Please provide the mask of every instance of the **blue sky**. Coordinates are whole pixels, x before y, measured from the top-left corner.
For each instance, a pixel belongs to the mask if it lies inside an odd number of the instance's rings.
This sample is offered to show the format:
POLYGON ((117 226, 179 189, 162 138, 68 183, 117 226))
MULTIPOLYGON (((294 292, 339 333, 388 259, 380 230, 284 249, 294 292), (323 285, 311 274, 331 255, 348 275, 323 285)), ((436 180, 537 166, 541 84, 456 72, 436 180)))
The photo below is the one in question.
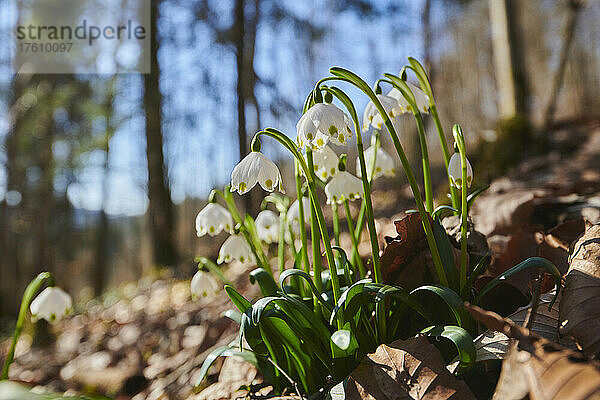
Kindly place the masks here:
MULTIPOLYGON (((202 24, 195 23, 188 4, 183 0, 176 4, 168 2, 163 5, 159 30, 170 33, 163 42, 159 55, 162 70, 161 88, 165 96, 164 113, 165 149, 173 198, 178 203, 188 197, 205 197, 213 187, 221 187, 227 184, 230 172, 237 161, 235 83, 235 59, 230 49, 215 45, 211 32, 202 24), (202 82, 207 76, 218 89, 218 99, 202 82)), ((383 72, 398 72, 408 55, 420 57, 422 46, 419 21, 421 1, 407 1, 404 9, 390 17, 368 19, 348 11, 336 12, 326 1, 282 1, 288 11, 321 25, 328 24, 331 30, 324 39, 308 48, 298 41, 293 28, 280 25, 275 27, 262 23, 258 28, 255 67, 260 78, 274 81, 277 88, 293 106, 296 112, 281 118, 268 111, 272 101, 270 88, 259 87, 258 94, 263 126, 275 126, 295 138, 295 124, 300 115, 304 97, 319 78, 328 75, 328 68, 333 65, 343 66, 353 70, 370 82, 383 72), (307 51, 313 52, 314 66, 303 62, 309 58, 307 51)), ((144 213, 147 206, 145 187, 147 178, 143 111, 141 107, 142 79, 139 74, 119 75, 115 111, 123 122, 111 140, 109 185, 110 191, 105 208, 108 213, 115 215, 134 215, 144 213)), ((68 196, 75 207, 98 211, 102 205, 102 175, 103 151, 88 154, 86 167, 77 175, 77 183, 69 185, 68 196)), ((214 2, 224 10, 218 24, 228 25, 232 1, 214 2)), ((358 110, 362 110, 366 103, 365 96, 350 88, 349 92, 358 110)), ((265 143, 263 152, 275 159, 285 156, 273 144, 265 143)), ((0 136, 7 131, 6 108, 2 108, 4 118, 0 120, 0 136)), ((7 85, 9 74, 4 64, 0 72, 1 84, 7 85)), ((4 172, 0 170, 0 197, 4 191, 4 172)), ((6 22, 6 10, 0 7, 0 18, 6 22)), ((55 155, 61 151, 60 144, 55 150, 55 155)), ((6 54, 0 54, 1 60, 6 60, 6 54)), ((5 159, 0 151, 0 162, 5 159)))

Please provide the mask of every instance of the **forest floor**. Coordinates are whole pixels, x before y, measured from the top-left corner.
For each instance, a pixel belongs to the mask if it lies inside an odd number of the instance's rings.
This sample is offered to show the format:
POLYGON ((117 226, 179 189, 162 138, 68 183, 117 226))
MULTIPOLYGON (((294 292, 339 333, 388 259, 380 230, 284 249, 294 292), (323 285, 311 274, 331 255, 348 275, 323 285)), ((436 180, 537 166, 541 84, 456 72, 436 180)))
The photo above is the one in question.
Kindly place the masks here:
MULTIPOLYGON (((10 379, 60 392, 105 394, 114 398, 155 399, 214 399, 245 398, 247 385, 260 382, 260 377, 254 366, 234 358, 217 362, 211 371, 206 389, 195 395, 194 387, 201 364, 214 347, 228 344, 237 339, 238 327, 221 313, 233 307, 223 290, 213 297, 191 300, 188 281, 177 280, 165 274, 122 285, 102 300, 92 301, 72 316, 50 327, 57 339, 45 347, 32 342, 31 336, 24 334, 17 348, 17 358, 11 369, 10 379)), ((557 226, 565 226, 565 222, 574 221, 569 231, 563 235, 568 243, 579 229, 583 218, 593 223, 600 223, 600 128, 596 126, 579 132, 567 131, 554 133, 550 150, 545 154, 522 162, 503 177, 492 181, 490 188, 476 201, 472 214, 476 229, 485 235, 494 259, 492 270, 500 270, 530 256, 548 254, 555 259, 562 274, 566 272, 566 249, 544 245, 544 239, 557 226)), ((397 208, 410 204, 407 189, 374 192, 375 209, 389 210, 388 216, 377 219, 381 238, 396 235, 393 222, 401 218, 397 208)), ((258 287, 250 285, 246 268, 237 263, 226 268, 226 276, 250 299, 259 295, 258 287)), ((9 342, 1 343, 0 354, 5 355, 9 342)))

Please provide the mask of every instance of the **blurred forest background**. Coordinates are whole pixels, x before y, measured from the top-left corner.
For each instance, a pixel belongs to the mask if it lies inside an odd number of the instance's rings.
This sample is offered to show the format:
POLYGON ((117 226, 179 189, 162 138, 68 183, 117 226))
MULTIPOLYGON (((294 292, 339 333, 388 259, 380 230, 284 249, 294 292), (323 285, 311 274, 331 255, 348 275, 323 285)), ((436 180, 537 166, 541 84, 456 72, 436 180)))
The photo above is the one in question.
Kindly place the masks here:
MULTIPOLYGON (((460 122, 470 141, 470 150, 485 142, 489 157, 527 147, 528 140, 542 139, 547 130, 600 118, 600 2, 568 0, 311 0, 152 0, 152 75, 13 75, 8 45, 0 48, 0 315, 15 316, 24 286, 40 270, 52 270, 61 286, 78 298, 90 298, 121 282, 135 279, 165 265, 184 278, 192 275, 194 256, 215 254, 215 241, 194 236, 194 219, 212 188, 226 186, 232 166, 248 151, 250 136, 261 127, 276 126, 293 137, 305 95, 332 64, 350 68, 371 82, 384 72, 398 72, 408 56, 415 56, 429 65, 441 118, 449 134, 451 123, 460 122), (510 147, 510 140, 520 140, 525 146, 510 147)), ((10 0, 0 0, 0 32, 8 34, 14 22, 8 7, 10 0)), ((412 124, 406 123, 404 139, 409 148, 417 146, 412 124)), ((273 143, 264 142, 264 153, 277 160, 282 154, 273 143)), ((360 110, 366 105, 365 97, 351 91, 360 110)), ((487 179, 483 168, 476 168, 480 180, 487 179)), ((256 197, 245 206, 257 210, 256 197)), ((509 162, 499 165, 495 174, 510 166, 509 162)))

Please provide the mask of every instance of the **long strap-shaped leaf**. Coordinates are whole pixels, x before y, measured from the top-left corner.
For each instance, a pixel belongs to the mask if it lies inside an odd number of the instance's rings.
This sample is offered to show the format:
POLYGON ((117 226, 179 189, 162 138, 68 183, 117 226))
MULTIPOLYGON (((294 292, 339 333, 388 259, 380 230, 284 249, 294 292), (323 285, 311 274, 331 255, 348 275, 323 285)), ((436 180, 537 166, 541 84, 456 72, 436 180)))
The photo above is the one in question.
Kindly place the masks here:
POLYGON ((531 257, 511 268, 502 274, 496 277, 487 284, 479 293, 473 303, 478 304, 483 297, 490 291, 507 278, 517 273, 530 268, 540 268, 551 274, 553 277, 557 288, 555 296, 548 306, 550 310, 558 296, 560 289, 561 277, 560 273, 554 264, 548 260, 540 257, 531 257))
POLYGON ((474 345, 472 336, 464 329, 458 326, 446 325, 430 326, 421 331, 423 334, 437 338, 444 338, 450 340, 457 350, 459 362, 458 373, 464 372, 470 368, 475 364, 476 356, 476 350, 474 345))

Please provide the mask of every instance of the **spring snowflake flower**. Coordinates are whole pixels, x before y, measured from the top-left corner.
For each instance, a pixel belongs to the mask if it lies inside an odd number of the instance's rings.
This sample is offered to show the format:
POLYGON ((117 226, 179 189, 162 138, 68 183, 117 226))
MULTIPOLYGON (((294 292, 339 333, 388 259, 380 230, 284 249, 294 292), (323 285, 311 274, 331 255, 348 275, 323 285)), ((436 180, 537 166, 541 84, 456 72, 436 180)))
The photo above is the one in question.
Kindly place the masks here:
POLYGON ((333 343, 337 345, 340 349, 344 350, 348 349, 351 343, 351 332, 347 330, 338 330, 331 335, 331 339, 333 343))
POLYGON ((278 186, 278 190, 283 193, 281 186, 281 176, 277 165, 270 160, 260 152, 252 151, 236 165, 231 174, 231 191, 237 191, 240 195, 244 194, 253 188, 258 182, 264 190, 271 192, 278 186))
MULTIPOLYGON (((287 218, 288 222, 291 226, 292 231, 295 235, 299 235, 302 227, 300 222, 299 207, 299 203, 296 199, 291 205, 288 210, 287 214, 287 218)), ((308 224, 310 221, 310 201, 308 197, 302 197, 302 202, 304 214, 304 225, 308 224)))
POLYGON ((229 211, 217 203, 210 203, 198 213, 195 221, 197 236, 200 237, 208 233, 211 236, 215 236, 224 230, 229 233, 232 233, 233 221, 229 211))
POLYGON ((197 298, 206 297, 209 295, 213 295, 220 291, 221 287, 214 277, 210 273, 203 271, 198 271, 192 278, 190 286, 192 298, 197 298))
POLYGON ((307 110, 297 123, 297 142, 300 147, 308 146, 314 149, 321 149, 330 141, 338 145, 344 145, 352 135, 351 121, 345 113, 335 105, 326 103, 317 103, 307 110))
POLYGON ((218 265, 224 262, 228 263, 234 260, 238 260, 242 263, 250 263, 256 261, 249 246, 243 237, 239 235, 233 235, 227 238, 220 249, 217 261, 218 265))
POLYGON ((313 161, 315 173, 318 178, 325 182, 328 178, 336 173, 338 169, 338 164, 339 160, 337 155, 333 149, 326 145, 319 151, 313 152, 313 161))
POLYGON ((33 300, 30 306, 31 313, 34 320, 40 319, 40 318, 52 323, 63 318, 72 309, 72 300, 69 294, 57 287, 47 287, 33 300))
POLYGON ((255 221, 257 232, 258 238, 268 244, 278 242, 279 228, 279 216, 272 211, 268 210, 262 210, 258 215, 255 221))
MULTIPOLYGON (((377 178, 383 175, 389 177, 393 177, 395 174, 395 166, 392 157, 380 147, 377 150, 377 155, 375 161, 375 171, 372 178, 377 178)), ((372 173, 373 156, 375 155, 374 149, 376 149, 372 146, 367 149, 364 152, 367 173, 370 177, 372 173)), ((357 156, 356 166, 357 176, 361 177, 360 161, 357 156)))
MULTIPOLYGON (((363 116, 363 131, 367 131, 371 125, 376 129, 381 129, 384 121, 377 108, 371 100, 366 107, 363 116)), ((378 94, 377 96, 388 116, 393 120, 396 116, 401 114, 402 110, 398 102, 395 98, 386 95, 378 94)))
POLYGON ((327 196, 327 204, 330 204, 334 202, 339 204, 343 203, 346 199, 350 200, 354 200, 362 196, 363 191, 362 180, 345 171, 339 171, 329 182, 325 187, 325 192, 327 196))
MULTIPOLYGON (((416 104, 420 112, 424 113, 428 113, 429 107, 429 97, 418 87, 409 82, 406 82, 407 86, 409 87, 413 94, 415 98, 416 104)), ((387 95, 397 100, 400 107, 403 113, 411 112, 411 107, 407 100, 403 96, 401 91, 393 87, 387 95)))
MULTIPOLYGON (((458 153, 454 153, 451 158, 448 165, 448 173, 450 178, 453 185, 460 189, 462 188, 462 172, 460 154, 458 153)), ((473 171, 470 163, 467 158, 467 187, 470 187, 473 180, 473 171)))

